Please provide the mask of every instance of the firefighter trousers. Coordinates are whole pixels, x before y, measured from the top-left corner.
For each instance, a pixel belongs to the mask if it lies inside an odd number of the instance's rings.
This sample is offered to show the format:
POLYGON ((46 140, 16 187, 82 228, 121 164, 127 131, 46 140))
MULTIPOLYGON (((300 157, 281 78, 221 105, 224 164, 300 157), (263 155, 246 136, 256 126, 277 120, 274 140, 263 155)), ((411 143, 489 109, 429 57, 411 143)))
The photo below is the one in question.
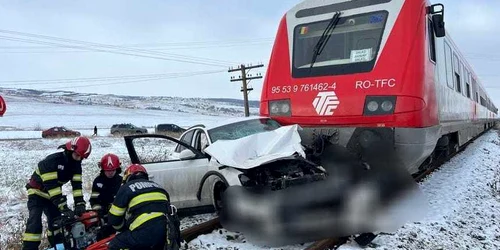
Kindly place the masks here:
POLYGON ((55 219, 61 216, 59 209, 49 200, 36 194, 32 194, 28 196, 27 208, 28 206, 29 216, 26 225, 25 232, 23 236, 23 250, 37 250, 41 242, 42 236, 42 214, 45 214, 47 218, 48 228, 47 234, 49 242, 53 247, 58 243, 62 243, 62 236, 60 228, 56 228, 52 225, 55 219))
POLYGON ((147 222, 146 223, 132 231, 128 230, 118 234, 112 239, 109 245, 109 250, 130 249, 130 250, 139 249, 154 249, 163 250, 166 242, 167 232, 167 221, 165 217, 161 217, 147 222))

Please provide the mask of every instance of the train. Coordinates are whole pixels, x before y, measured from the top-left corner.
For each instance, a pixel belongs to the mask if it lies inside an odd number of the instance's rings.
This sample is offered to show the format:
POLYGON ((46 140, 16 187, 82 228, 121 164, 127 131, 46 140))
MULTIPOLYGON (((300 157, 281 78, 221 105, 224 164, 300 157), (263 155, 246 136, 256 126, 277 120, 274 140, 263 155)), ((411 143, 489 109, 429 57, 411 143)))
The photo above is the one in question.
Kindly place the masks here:
POLYGON ((445 26, 444 18, 445 8, 444 4, 433 4, 425 0, 362 0, 356 1, 334 0, 305 0, 289 10, 280 21, 263 84, 259 115, 271 117, 284 125, 299 124, 303 129, 300 133, 304 143, 310 145, 320 136, 325 137, 331 142, 356 151, 358 144, 381 137, 385 140, 390 140, 408 171, 414 175, 422 171, 440 155, 449 155, 496 124, 498 120, 498 111, 471 65, 453 41, 445 26))

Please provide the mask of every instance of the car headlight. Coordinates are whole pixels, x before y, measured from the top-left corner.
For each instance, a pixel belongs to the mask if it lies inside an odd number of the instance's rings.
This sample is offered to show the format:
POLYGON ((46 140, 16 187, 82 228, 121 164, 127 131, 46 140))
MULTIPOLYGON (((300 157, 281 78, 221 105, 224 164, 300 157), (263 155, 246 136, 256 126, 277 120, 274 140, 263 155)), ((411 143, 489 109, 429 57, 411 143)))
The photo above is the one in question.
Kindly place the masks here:
POLYGON ((392 114, 394 113, 397 96, 367 96, 365 100, 365 108, 363 114, 366 115, 385 115, 392 114))
POLYGON ((251 180, 249 177, 244 174, 239 174, 238 176, 242 186, 254 186, 256 185, 255 181, 251 180))
POLYGON ((286 100, 280 100, 270 101, 269 103, 269 107, 270 115, 273 116, 291 116, 291 107, 290 100, 288 99, 286 100))

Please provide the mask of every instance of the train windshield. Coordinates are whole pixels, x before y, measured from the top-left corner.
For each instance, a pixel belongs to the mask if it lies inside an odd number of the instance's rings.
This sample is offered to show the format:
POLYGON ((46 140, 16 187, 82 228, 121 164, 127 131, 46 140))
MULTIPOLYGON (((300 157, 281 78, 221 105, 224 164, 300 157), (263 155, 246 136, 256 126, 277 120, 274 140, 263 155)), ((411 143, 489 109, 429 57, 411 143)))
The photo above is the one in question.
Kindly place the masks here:
POLYGON ((293 70, 293 77, 303 77, 318 76, 335 75, 368 72, 372 70, 378 53, 388 14, 387 10, 351 16, 341 17, 336 26, 331 32, 331 36, 326 43, 321 53, 317 57, 311 68, 315 52, 315 48, 330 22, 329 20, 299 25, 294 29, 293 70))

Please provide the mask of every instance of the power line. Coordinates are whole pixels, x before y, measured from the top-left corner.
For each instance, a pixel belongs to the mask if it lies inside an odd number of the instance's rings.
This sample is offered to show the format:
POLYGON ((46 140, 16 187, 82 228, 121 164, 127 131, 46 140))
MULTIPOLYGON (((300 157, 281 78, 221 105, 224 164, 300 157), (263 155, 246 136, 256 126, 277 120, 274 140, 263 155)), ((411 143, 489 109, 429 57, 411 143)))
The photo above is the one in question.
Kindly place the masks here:
MULTIPOLYGON (((216 41, 194 42, 187 42, 165 43, 155 43, 135 44, 131 44, 111 45, 113 46, 117 46, 133 48, 157 48, 153 50, 178 49, 204 48, 219 47, 247 46, 266 44, 272 43, 275 39, 269 39, 264 39, 247 40, 231 41, 216 41)), ((57 50, 63 48, 59 48, 50 46, 0 46, 0 49, 5 50, 39 50, 48 49, 57 50)))
POLYGON ((49 42, 39 41, 27 39, 17 38, 12 37, 0 36, 0 39, 7 40, 15 41, 19 41, 29 43, 48 45, 57 46, 68 48, 84 49, 88 50, 118 54, 133 56, 147 58, 165 60, 170 61, 174 61, 190 63, 201 64, 211 66, 216 66, 220 67, 225 65, 220 63, 208 63, 197 61, 191 60, 187 60, 168 58, 159 56, 149 55, 145 55, 129 53, 116 51, 99 49, 93 48, 89 48, 77 45, 67 45, 49 42))
POLYGON ((211 59, 174 54, 147 50, 130 48, 125 47, 121 46, 111 45, 97 43, 63 38, 48 36, 29 33, 19 32, 15 31, 3 30, 0 29, 0 33, 5 33, 13 35, 24 36, 35 38, 39 38, 47 40, 62 42, 73 44, 80 44, 78 48, 89 49, 95 47, 102 48, 115 49, 115 50, 102 50, 102 52, 107 52, 116 53, 116 51, 116 49, 142 53, 146 54, 161 55, 175 57, 183 59, 191 59, 207 61, 213 62, 217 62, 232 63, 229 62, 211 59))
POLYGON ((136 75, 118 76, 97 77, 81 78, 52 79, 44 80, 37 80, 39 79, 31 80, 4 80, 0 81, 0 83, 8 83, 1 86, 11 86, 34 85, 50 85, 63 83, 86 82, 94 82, 111 81, 133 79, 145 79, 167 77, 178 74, 180 73, 164 73, 162 74, 136 75))
MULTIPOLYGON (((240 47, 247 47, 264 45, 270 43, 250 43, 246 44, 240 44, 220 45, 216 45, 191 47, 187 46, 183 47, 159 48, 153 48, 148 50, 155 51, 161 51, 184 50, 208 49, 217 48, 227 48, 231 47, 235 48, 240 47)), ((48 50, 44 47, 45 50, 38 50, 32 51, 34 50, 22 51, 7 51, 0 49, 0 54, 53 54, 74 53, 101 53, 100 51, 78 50, 62 50, 63 48, 52 48, 55 50, 48 50)))
POLYGON ((77 80, 75 81, 84 80, 105 79, 126 78, 147 77, 151 77, 162 76, 170 74, 174 74, 172 73, 156 73, 158 74, 154 74, 134 75, 112 76, 98 77, 93 77, 77 78, 73 78, 53 79, 45 79, 37 80, 39 79, 31 80, 1 80, 0 83, 15 83, 34 82, 43 82, 64 81, 72 81, 77 80))
POLYGON ((42 88, 41 89, 41 90, 62 89, 82 88, 87 87, 101 86, 116 85, 128 84, 129 83, 144 82, 162 80, 180 78, 195 76, 213 74, 225 72, 225 70, 219 70, 215 71, 207 71, 191 72, 177 73, 177 75, 166 76, 164 77, 159 77, 152 79, 143 79, 127 81, 122 81, 110 83, 92 84, 80 85, 68 86, 64 87, 42 88))
POLYGON ((13 35, 24 36, 35 38, 39 38, 43 39, 48 40, 63 42, 74 44, 81 44, 87 46, 102 48, 107 48, 124 50, 148 54, 169 56, 181 58, 187 58, 199 60, 210 61, 215 62, 234 63, 232 62, 224 61, 204 58, 181 55, 161 52, 147 50, 141 49, 136 49, 128 47, 104 44, 71 39, 62 38, 58 37, 42 35, 29 33, 14 31, 4 30, 0 29, 0 33, 5 33, 13 35))
MULTIPOLYGON (((188 42, 190 41, 176 42, 162 42, 144 43, 122 44, 108 44, 110 45, 126 47, 148 47, 183 46, 191 46, 191 45, 195 46, 211 44, 219 45, 226 44, 240 44, 253 43, 266 42, 270 42, 274 40, 274 38, 261 38, 259 39, 253 39, 231 40, 223 40, 201 41, 194 41, 188 42)), ((0 46, 0 49, 35 49, 52 48, 47 46, 0 46)))
POLYGON ((204 64, 214 66, 227 66, 227 64, 233 62, 189 56, 141 49, 134 49, 134 48, 96 43, 48 36, 5 30, 0 30, 0 33, 5 33, 13 35, 24 36, 66 43, 70 43, 70 45, 58 43, 36 40, 5 36, 0 36, 0 39, 47 45, 58 47, 96 51, 103 52, 142 57, 191 63, 204 64), (164 56, 172 57, 168 58, 164 56), (136 54, 141 53, 143 54, 136 54))

